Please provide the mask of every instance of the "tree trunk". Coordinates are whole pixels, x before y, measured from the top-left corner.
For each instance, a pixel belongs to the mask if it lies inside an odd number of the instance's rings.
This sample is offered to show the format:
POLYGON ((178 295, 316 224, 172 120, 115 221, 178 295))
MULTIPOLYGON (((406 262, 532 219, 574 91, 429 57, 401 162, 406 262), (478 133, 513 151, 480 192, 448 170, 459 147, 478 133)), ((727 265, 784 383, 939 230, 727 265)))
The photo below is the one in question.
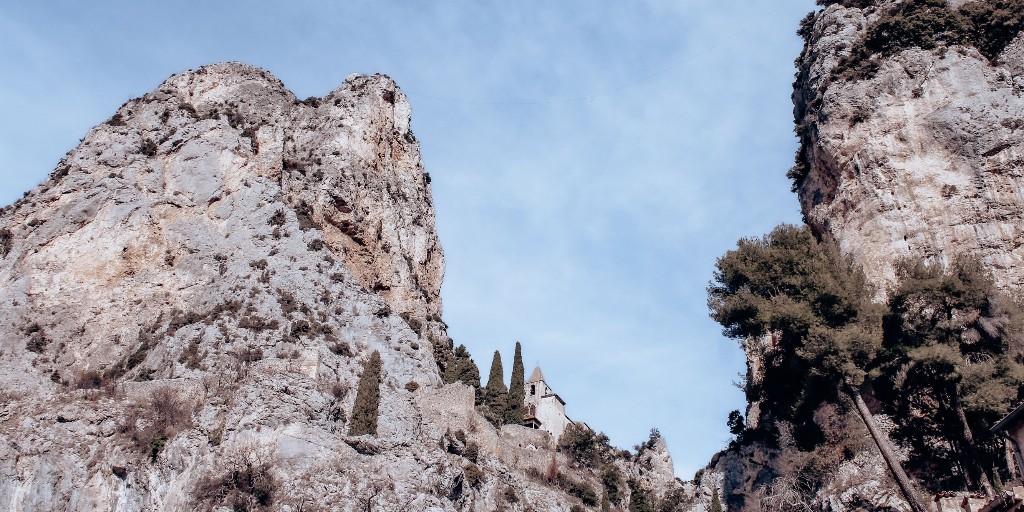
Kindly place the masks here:
POLYGON ((978 480, 984 492, 990 497, 994 496, 994 491, 990 481, 986 473, 979 463, 975 446, 975 441, 964 411, 960 403, 957 395, 954 390, 951 397, 951 401, 962 428, 962 437, 964 441, 963 453, 968 460, 964 465, 968 469, 973 469, 978 476, 978 480))
POLYGON ((850 382, 846 382, 844 387, 854 402, 861 418, 871 435, 875 443, 888 466, 902 493, 914 512, 926 512, 926 508, 919 502, 917 497, 914 493, 910 480, 900 464, 898 459, 889 444, 888 438, 878 427, 871 413, 865 404, 858 388, 850 382))

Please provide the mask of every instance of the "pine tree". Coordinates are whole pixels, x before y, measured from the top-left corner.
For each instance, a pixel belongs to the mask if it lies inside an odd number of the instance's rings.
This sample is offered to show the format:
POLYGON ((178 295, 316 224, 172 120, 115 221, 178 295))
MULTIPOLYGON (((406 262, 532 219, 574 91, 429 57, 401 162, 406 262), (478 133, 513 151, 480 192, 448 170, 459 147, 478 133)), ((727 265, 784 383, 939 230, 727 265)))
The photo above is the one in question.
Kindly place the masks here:
MULTIPOLYGON (((822 403, 840 401, 837 391, 841 390, 853 403, 913 512, 925 511, 888 439, 865 404, 860 392, 882 343, 881 322, 884 309, 869 300, 873 294, 862 271, 829 240, 818 241, 807 227, 780 225, 763 238, 741 239, 736 249, 719 258, 714 278, 708 289, 711 316, 723 326, 725 335, 739 339, 772 337, 773 352, 766 361, 760 385, 745 387, 748 401, 762 401, 762 416, 789 422, 799 431, 815 431, 813 414, 822 403)), ((800 441, 813 443, 814 439, 805 437, 800 441)))
POLYGON ((525 371, 522 357, 521 344, 516 341, 514 359, 510 384, 508 391, 507 407, 505 417, 505 423, 510 424, 521 424, 523 419, 525 404, 525 371))
POLYGON ((503 423, 505 410, 507 405, 508 396, 508 392, 503 380, 503 368, 500 353, 496 350, 493 357, 488 381, 484 393, 485 416, 498 426, 503 423))
POLYGON ((380 397, 380 389, 382 365, 380 353, 375 350, 365 364, 360 379, 349 425, 349 435, 376 435, 380 397))
POLYGON ((900 416, 909 419, 897 426, 896 434, 911 447, 913 468, 926 480, 944 486, 961 485, 952 472, 932 472, 934 468, 960 466, 964 485, 971 489, 994 490, 986 470, 1002 464, 1002 445, 987 429, 1016 402, 1019 383, 1024 379, 1024 367, 1018 362, 1021 312, 1018 306, 997 291, 991 278, 978 262, 956 257, 948 271, 937 265, 927 265, 920 262, 901 262, 897 268, 901 283, 890 300, 891 310, 886 319, 885 354, 880 370, 884 391, 900 416), (957 446, 955 450, 936 449, 935 438, 943 438, 957 446))

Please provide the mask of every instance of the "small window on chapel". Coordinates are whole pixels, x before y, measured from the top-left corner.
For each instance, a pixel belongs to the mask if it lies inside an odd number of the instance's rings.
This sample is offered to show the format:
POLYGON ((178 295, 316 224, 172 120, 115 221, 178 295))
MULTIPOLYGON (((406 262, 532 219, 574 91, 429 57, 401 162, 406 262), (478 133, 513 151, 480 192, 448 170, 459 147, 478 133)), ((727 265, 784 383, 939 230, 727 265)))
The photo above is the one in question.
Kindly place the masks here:
POLYGON ((535 395, 536 393, 536 386, 537 385, 533 384, 531 386, 531 395, 535 395))

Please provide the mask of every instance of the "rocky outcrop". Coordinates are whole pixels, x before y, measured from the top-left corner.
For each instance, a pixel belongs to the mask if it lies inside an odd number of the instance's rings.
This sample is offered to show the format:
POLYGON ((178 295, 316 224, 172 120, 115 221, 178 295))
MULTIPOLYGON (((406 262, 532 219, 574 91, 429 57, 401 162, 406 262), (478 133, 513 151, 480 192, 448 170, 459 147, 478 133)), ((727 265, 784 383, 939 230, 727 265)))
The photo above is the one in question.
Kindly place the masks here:
POLYGON ((972 46, 941 46, 933 50, 909 48, 888 56, 877 56, 877 71, 865 77, 842 77, 836 68, 850 55, 869 27, 892 2, 878 2, 880 6, 863 8, 833 5, 816 15, 806 27, 808 43, 798 61, 799 70, 794 97, 797 126, 801 139, 796 186, 805 220, 817 230, 834 236, 844 251, 853 255, 882 292, 895 281, 894 262, 907 256, 945 263, 961 252, 980 259, 993 273, 1000 286, 1017 288, 1024 284, 1024 194, 1021 189, 1024 177, 1024 38, 1018 38, 991 61, 972 46))
MULTIPOLYGON (((474 408, 473 389, 458 384, 442 385, 432 347, 449 343, 441 317, 442 252, 435 231, 429 184, 410 125, 409 101, 387 76, 353 76, 328 96, 300 101, 264 70, 228 62, 173 76, 151 93, 123 105, 111 119, 90 131, 43 184, 0 212, 0 365, 0 509, 17 511, 52 510, 567 510, 581 499, 540 477, 550 463, 600 490, 595 474, 572 469, 551 439, 518 425, 495 429, 474 408), (349 436, 346 427, 364 361, 376 350, 383 362, 377 435, 349 436)), ((627 468, 646 462, 623 460, 627 468)))

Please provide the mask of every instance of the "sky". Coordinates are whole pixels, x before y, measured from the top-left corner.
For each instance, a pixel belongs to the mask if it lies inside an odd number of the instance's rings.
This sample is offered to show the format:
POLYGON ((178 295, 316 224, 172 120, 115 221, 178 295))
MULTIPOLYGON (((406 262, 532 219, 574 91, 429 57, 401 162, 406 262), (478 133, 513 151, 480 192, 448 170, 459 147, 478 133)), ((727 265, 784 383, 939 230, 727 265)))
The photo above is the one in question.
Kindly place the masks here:
POLYGON ((445 252, 444 317, 457 344, 466 344, 486 379, 493 350, 502 351, 507 382, 515 341, 522 342, 527 374, 539 362, 550 385, 567 403, 567 414, 609 435, 613 444, 628 449, 644 440, 657 427, 668 442, 678 476, 687 480, 731 439, 725 422, 730 410, 745 408, 742 393, 735 385, 744 371, 743 353, 708 316, 705 290, 717 259, 742 237, 763 235, 779 222, 800 223, 799 207, 785 177, 798 144, 792 130, 791 86, 801 42, 795 33, 799 20, 815 7, 812 0, 606 0, 418 2, 389 0, 309 1, 74 1, 20 2, 0 0, 0 204, 9 204, 42 181, 90 128, 108 118, 124 101, 147 93, 172 74, 217 61, 241 61, 270 70, 300 98, 326 95, 352 73, 384 73, 394 78, 413 104, 412 121, 432 183, 439 235, 445 252))

